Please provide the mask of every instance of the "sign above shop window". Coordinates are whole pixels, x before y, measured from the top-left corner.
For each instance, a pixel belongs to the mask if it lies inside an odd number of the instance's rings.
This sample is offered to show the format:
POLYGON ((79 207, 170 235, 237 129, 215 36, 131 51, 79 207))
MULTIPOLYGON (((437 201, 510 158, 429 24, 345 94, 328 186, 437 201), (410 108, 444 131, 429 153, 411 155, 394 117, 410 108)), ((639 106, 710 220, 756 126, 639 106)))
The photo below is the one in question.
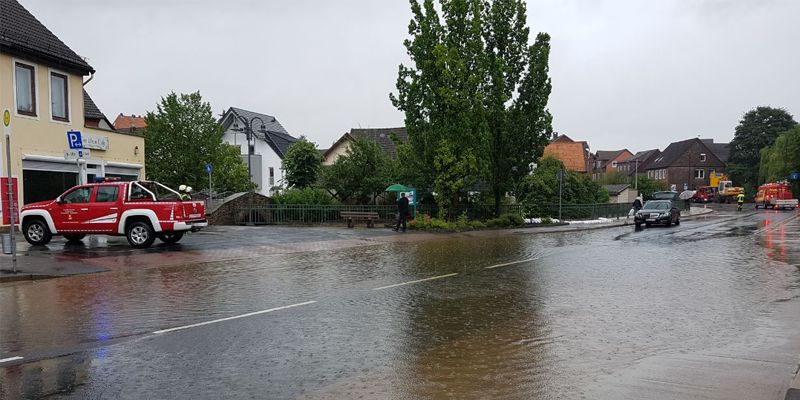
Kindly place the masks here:
POLYGON ((83 134, 82 137, 83 144, 83 148, 89 149, 102 150, 108 150, 109 146, 109 138, 106 136, 100 136, 87 134, 83 134))

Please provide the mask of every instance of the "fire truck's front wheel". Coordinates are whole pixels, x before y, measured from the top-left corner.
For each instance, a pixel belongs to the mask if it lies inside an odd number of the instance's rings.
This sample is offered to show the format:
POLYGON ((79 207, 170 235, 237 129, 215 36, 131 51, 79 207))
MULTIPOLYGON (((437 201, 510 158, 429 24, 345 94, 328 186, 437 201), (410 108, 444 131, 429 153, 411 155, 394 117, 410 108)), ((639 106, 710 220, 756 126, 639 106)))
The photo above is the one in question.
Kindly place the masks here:
POLYGON ((155 240, 156 237, 153 229, 149 223, 141 221, 134 221, 127 226, 126 233, 127 240, 132 247, 137 248, 147 248, 151 246, 155 240))
POLYGON ((51 241, 52 234, 47 225, 42 219, 26 219, 23 223, 23 233, 26 240, 28 242, 32 245, 45 245, 51 241))

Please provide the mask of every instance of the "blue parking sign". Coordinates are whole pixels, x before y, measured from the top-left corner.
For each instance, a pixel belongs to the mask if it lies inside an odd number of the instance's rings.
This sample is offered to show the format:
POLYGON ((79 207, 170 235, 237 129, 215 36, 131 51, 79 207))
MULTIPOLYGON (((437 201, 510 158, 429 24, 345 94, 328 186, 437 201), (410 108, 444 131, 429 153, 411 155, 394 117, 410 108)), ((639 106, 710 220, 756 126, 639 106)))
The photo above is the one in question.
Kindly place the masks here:
POLYGON ((68 131, 67 134, 68 144, 70 149, 81 149, 83 148, 81 132, 79 131, 68 131))

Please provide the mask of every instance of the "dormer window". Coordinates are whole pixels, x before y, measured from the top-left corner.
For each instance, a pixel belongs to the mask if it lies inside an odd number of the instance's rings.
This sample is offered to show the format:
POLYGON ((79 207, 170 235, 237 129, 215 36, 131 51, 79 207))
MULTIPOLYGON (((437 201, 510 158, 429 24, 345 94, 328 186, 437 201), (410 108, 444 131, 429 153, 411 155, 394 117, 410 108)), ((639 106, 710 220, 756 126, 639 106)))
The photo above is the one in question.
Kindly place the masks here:
POLYGON ((707 158, 707 155, 705 153, 701 153, 700 156, 700 162, 705 162, 707 158))

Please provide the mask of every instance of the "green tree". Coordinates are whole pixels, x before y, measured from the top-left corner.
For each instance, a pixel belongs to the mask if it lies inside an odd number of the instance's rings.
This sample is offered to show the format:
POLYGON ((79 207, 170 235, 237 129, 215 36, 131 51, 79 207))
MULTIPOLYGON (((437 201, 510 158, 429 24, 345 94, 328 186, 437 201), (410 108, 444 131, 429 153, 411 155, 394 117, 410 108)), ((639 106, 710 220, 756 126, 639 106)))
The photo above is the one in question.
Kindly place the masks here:
POLYGON ((372 203, 378 193, 382 193, 384 189, 392 183, 392 162, 376 142, 358 137, 351 145, 345 154, 338 158, 333 165, 323 168, 323 181, 326 188, 335 192, 337 198, 341 201, 346 203, 365 204, 372 203))
POLYGON ((458 201, 459 193, 479 178, 486 164, 485 159, 488 138, 483 102, 484 98, 482 88, 485 81, 485 49, 482 39, 482 15, 483 3, 479 0, 443 0, 439 2, 441 19, 433 0, 424 0, 422 5, 417 0, 411 0, 412 19, 409 25, 410 38, 404 42, 413 67, 400 66, 397 83, 398 93, 390 95, 393 104, 404 113, 409 139, 398 151, 401 164, 416 167, 414 186, 432 190, 442 213, 446 213, 450 205, 458 201))
MULTIPOLYGON (((542 159, 534 170, 523 181, 517 194, 518 198, 525 206, 527 213, 532 216, 540 216, 549 215, 551 210, 549 206, 559 202, 559 171, 564 169, 563 163, 555 158, 547 157, 542 159)), ((606 203, 609 199, 608 192, 599 184, 586 175, 580 174, 570 171, 565 171, 562 193, 562 204, 583 204, 606 203)))
POLYGON ((629 176, 625 173, 620 171, 613 171, 602 174, 597 181, 598 183, 602 185, 623 184, 632 183, 633 178, 629 176))
POLYGON ((776 140, 773 145, 762 149, 759 175, 761 182, 771 182, 788 179, 792 171, 800 170, 800 125, 781 134, 776 140))
POLYGON ((489 166, 487 180, 491 184, 496 214, 506 192, 514 191, 531 170, 530 166, 541 156, 552 131, 551 123, 552 117, 546 108, 551 90, 549 72, 550 36, 541 32, 532 46, 528 46, 529 29, 526 25, 526 7, 524 2, 519 0, 495 0, 485 8, 484 38, 487 57, 485 99, 490 146, 487 154, 489 166))
POLYGON ((223 130, 214 117, 209 103, 203 102, 199 92, 178 95, 173 92, 161 99, 154 112, 148 112, 146 117, 147 127, 144 131, 145 143, 145 156, 148 177, 174 188, 182 184, 186 184, 198 189, 208 185, 208 177, 204 169, 207 162, 214 164, 213 184, 217 191, 243 191, 252 188, 246 168, 239 157, 237 149, 222 143, 223 130))
POLYGON ((667 184, 665 181, 652 179, 646 176, 638 176, 638 191, 645 201, 651 199, 654 192, 667 190, 667 184))
POLYGON ((757 185, 761 151, 764 148, 772 145, 781 133, 793 128, 797 123, 785 109, 761 106, 746 113, 735 130, 734 138, 730 144, 730 163, 727 169, 733 181, 738 185, 752 187, 757 185))
POLYGON ((292 144, 289 148, 282 162, 282 166, 285 172, 285 179, 289 187, 302 189, 314 185, 318 180, 321 168, 322 157, 317 149, 315 144, 301 137, 301 139, 292 144))
POLYGON ((551 117, 546 108, 551 88, 548 63, 550 48, 548 34, 539 34, 534 44, 530 46, 525 2, 521 0, 455 0, 423 1, 411 0, 412 20, 409 26, 410 39, 405 42, 413 67, 400 66, 397 84, 398 95, 390 95, 394 105, 405 113, 409 142, 398 151, 402 166, 398 176, 414 179, 410 182, 423 189, 431 188, 442 211, 446 211, 449 205, 459 200, 460 194, 479 179, 485 179, 491 186, 497 211, 505 193, 514 191, 541 154, 551 132, 551 117))

